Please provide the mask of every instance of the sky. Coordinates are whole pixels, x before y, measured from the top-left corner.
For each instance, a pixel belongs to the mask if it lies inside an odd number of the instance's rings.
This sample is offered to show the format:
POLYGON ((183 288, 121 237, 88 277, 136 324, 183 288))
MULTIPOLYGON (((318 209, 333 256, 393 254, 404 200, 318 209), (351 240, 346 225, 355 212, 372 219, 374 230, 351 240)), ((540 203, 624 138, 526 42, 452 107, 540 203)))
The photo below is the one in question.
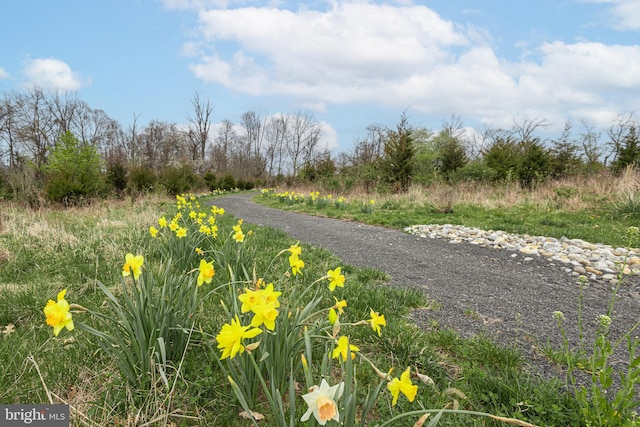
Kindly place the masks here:
POLYGON ((0 94, 28 90, 35 85, 47 90, 74 92, 93 109, 101 109, 126 128, 136 115, 139 126, 154 120, 185 124, 193 113, 194 94, 212 103, 214 124, 226 119, 239 124, 242 113, 253 110, 263 117, 300 112, 312 114, 323 127, 323 141, 333 152, 350 151, 369 125, 376 124, 393 128, 405 113, 411 125, 436 130, 454 116, 472 129, 507 128, 525 120, 545 120, 544 133, 559 132, 567 121, 589 123, 605 130, 619 115, 640 111, 640 0, 460 0, 380 2, 371 0, 290 2, 285 0, 123 0, 96 1, 76 0, 24 0, 3 2, 0 18, 0 94))

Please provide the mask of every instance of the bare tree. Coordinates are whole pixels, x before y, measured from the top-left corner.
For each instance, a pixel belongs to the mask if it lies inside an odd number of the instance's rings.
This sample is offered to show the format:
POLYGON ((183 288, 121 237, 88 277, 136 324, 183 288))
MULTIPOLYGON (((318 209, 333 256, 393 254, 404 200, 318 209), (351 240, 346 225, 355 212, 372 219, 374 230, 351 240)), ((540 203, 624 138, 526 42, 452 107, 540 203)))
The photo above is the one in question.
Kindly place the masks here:
POLYGON ((544 119, 533 119, 525 118, 518 122, 515 118, 513 119, 514 125, 512 129, 512 135, 516 140, 519 143, 531 142, 540 139, 534 136, 535 132, 540 128, 544 128, 549 126, 549 123, 544 119))
POLYGON ((253 111, 243 113, 241 123, 245 130, 244 142, 246 153, 250 156, 247 160, 246 176, 252 178, 259 178, 265 172, 266 166, 266 160, 262 153, 262 148, 265 137, 265 129, 266 127, 259 114, 253 111))
POLYGON ((297 175, 299 168, 304 164, 310 162, 317 146, 321 133, 321 128, 319 124, 311 114, 299 111, 290 118, 290 124, 289 131, 287 135, 287 143, 286 147, 291 163, 291 171, 293 176, 297 175))
POLYGON ((88 108, 87 104, 78 100, 77 95, 75 92, 58 91, 53 95, 44 99, 49 110, 55 131, 56 137, 65 133, 68 131, 73 131, 74 122, 77 122, 77 115, 81 108, 88 108))
POLYGON ((16 101, 17 133, 17 137, 25 148, 32 156, 34 162, 38 170, 46 163, 49 150, 50 150, 57 137, 53 120, 48 107, 45 93, 39 87, 34 87, 25 95, 18 95, 16 101))
POLYGON ((213 109, 208 98, 206 102, 201 101, 199 93, 197 91, 192 99, 193 115, 189 117, 189 128, 188 132, 192 155, 192 159, 194 163, 198 162, 202 165, 204 164, 207 144, 211 127, 211 118, 213 109))
POLYGON ((238 137, 234 129, 233 123, 230 120, 226 119, 222 122, 214 144, 211 150, 211 164, 216 174, 223 175, 229 172, 229 165, 231 150, 235 143, 238 137))
POLYGON ((288 130, 288 116, 281 114, 271 118, 265 127, 265 140, 266 144, 265 149, 266 167, 270 177, 283 174, 283 164, 285 156, 285 146, 288 130))
POLYGON ((129 125, 126 134, 125 138, 126 150, 130 163, 137 166, 138 149, 137 145, 138 141, 138 135, 139 131, 138 127, 137 122, 141 114, 137 114, 133 113, 133 121, 129 125))
POLYGON ((604 156, 604 165, 606 166, 610 157, 613 156, 611 160, 612 163, 616 161, 618 153, 620 153, 625 138, 629 133, 630 129, 636 125, 634 117, 634 113, 628 113, 624 114, 619 114, 616 118, 614 122, 607 131, 607 133, 609 140, 606 144, 611 150, 604 156))
POLYGON ((581 123, 583 127, 583 131, 580 135, 580 145, 582 149, 582 155, 589 170, 599 163, 599 159, 601 155, 600 138, 601 140, 601 131, 597 129, 593 123, 590 123, 582 119, 581 123))
POLYGON ((3 99, 0 104, 0 141, 4 141, 6 153, 8 157, 8 163, 10 168, 14 167, 16 163, 17 153, 15 136, 16 132, 16 113, 14 100, 11 99, 9 95, 5 94, 3 99))

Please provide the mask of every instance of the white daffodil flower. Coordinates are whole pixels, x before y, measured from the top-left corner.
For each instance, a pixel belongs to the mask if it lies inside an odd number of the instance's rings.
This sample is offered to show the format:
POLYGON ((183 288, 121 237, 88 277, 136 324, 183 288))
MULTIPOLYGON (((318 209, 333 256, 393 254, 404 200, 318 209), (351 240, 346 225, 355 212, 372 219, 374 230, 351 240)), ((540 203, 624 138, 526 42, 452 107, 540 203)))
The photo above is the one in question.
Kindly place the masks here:
POLYGON ((313 386, 309 393, 302 395, 302 397, 308 405, 308 409, 301 419, 303 422, 308 420, 312 413, 320 425, 325 425, 327 421, 332 420, 339 421, 339 412, 336 400, 340 398, 344 389, 344 383, 342 382, 334 386, 329 386, 325 379, 322 379, 320 386, 313 386))

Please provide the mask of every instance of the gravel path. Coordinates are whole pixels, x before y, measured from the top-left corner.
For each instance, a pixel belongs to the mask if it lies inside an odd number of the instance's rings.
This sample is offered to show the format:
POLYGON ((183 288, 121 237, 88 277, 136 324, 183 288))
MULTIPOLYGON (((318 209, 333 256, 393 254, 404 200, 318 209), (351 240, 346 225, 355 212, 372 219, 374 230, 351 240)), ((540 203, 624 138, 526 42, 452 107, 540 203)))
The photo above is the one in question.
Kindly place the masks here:
MULTIPOLYGON (((576 327, 579 287, 574 277, 540 257, 525 262, 523 253, 513 257, 514 251, 485 248, 469 244, 452 244, 443 239, 425 239, 396 230, 335 219, 317 217, 277 210, 259 205, 250 200, 255 194, 243 194, 216 198, 214 204, 248 223, 277 228, 285 231, 294 239, 331 251, 345 263, 360 267, 370 267, 385 271, 392 278, 386 285, 424 289, 430 298, 438 303, 438 310, 416 310, 411 317, 418 325, 427 326, 430 319, 437 319, 441 326, 453 328, 465 338, 484 332, 502 344, 519 347, 530 361, 532 369, 546 376, 557 375, 556 368, 535 348, 548 342, 559 350, 562 341, 553 316, 553 311, 561 311, 565 314, 568 338, 572 344, 577 343, 578 332, 576 327)), ((605 283, 590 282, 584 293, 583 319, 586 337, 593 337, 597 315, 606 313, 612 293, 605 283)), ((618 337, 638 320, 640 313, 640 302, 627 292, 620 292, 610 331, 613 338, 618 337)), ((614 358, 613 363, 624 363, 624 350, 614 358)))

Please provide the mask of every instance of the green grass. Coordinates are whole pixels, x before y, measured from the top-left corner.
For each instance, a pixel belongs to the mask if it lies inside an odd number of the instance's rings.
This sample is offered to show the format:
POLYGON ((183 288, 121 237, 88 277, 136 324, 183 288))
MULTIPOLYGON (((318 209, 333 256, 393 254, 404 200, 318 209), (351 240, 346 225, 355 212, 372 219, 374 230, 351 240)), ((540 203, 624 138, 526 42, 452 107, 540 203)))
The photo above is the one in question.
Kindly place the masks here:
POLYGON ((525 203, 508 207, 487 208, 476 205, 457 203, 452 206, 453 212, 441 213, 431 205, 406 199, 385 201, 373 205, 372 213, 362 213, 362 201, 358 200, 347 201, 339 208, 332 204, 319 207, 317 203, 295 202, 286 201, 272 194, 267 196, 256 196, 253 200, 262 204, 284 210, 351 220, 398 229, 419 224, 452 224, 489 230, 500 230, 511 233, 536 236, 578 238, 594 243, 601 243, 619 247, 626 245, 625 234, 628 227, 640 225, 640 209, 631 209, 628 204, 610 203, 601 203, 598 208, 569 211, 553 208, 548 205, 525 203))
MULTIPOLYGON (((165 200, 140 200, 134 204, 114 202, 88 208, 34 212, 16 205, 2 205, 4 230, 0 230, 0 330, 14 329, 0 336, 0 403, 33 403, 62 402, 72 404, 74 425, 138 425, 155 418, 180 425, 214 425, 247 426, 252 424, 237 417, 240 411, 227 380, 220 370, 204 338, 196 333, 192 339, 171 393, 161 387, 148 391, 146 401, 141 403, 130 396, 133 391, 124 386, 112 361, 106 358, 90 335, 80 330, 64 331, 55 339, 41 309, 63 288, 68 288, 68 301, 99 310, 107 308, 106 299, 96 286, 96 278, 110 287, 118 282, 125 252, 148 253, 150 260, 157 255, 147 231, 160 215, 170 211, 172 202, 165 200)), ((461 408, 523 419, 544 426, 578 425, 576 404, 558 382, 541 380, 526 373, 521 355, 514 349, 500 347, 484 337, 463 340, 453 331, 440 329, 435 323, 430 329, 420 329, 407 320, 411 310, 433 306, 427 295, 417 290, 405 290, 388 287, 384 272, 344 265, 345 287, 336 289, 335 297, 347 299, 349 305, 343 322, 367 319, 372 308, 386 316, 387 324, 379 339, 368 326, 355 327, 350 337, 381 370, 393 369, 393 375, 399 375, 408 365, 431 378, 434 385, 420 384, 416 402, 410 404, 402 397, 393 409, 389 393, 385 392, 372 413, 371 423, 387 419, 394 413, 423 408, 442 408, 457 401, 461 408)), ((402 204, 389 204, 385 210, 378 207, 367 218, 349 208, 328 210, 329 215, 348 215, 353 218, 392 226, 406 225, 437 217, 416 207, 405 212, 402 204)), ((258 276, 266 270, 275 254, 295 243, 281 231, 245 224, 242 228, 254 230, 258 276)), ((341 263, 331 252, 303 244, 306 277, 319 277, 341 263)), ((197 328, 215 335, 224 321, 218 298, 214 296, 203 302, 197 318, 197 328)), ((460 416, 444 416, 439 425, 505 425, 497 421, 460 416)), ((365 364, 358 366, 361 393, 379 380, 365 364)), ((258 407, 268 418, 259 425, 272 425, 266 405, 258 407)), ((268 274, 282 274, 282 266, 275 266, 268 274)), ((394 424, 400 426, 413 425, 414 419, 394 424)), ((227 223, 233 224, 237 219, 225 214, 227 223)), ((496 222, 510 217, 495 213, 496 222)), ((458 215, 463 219, 466 211, 460 207, 458 215)), ((452 222, 445 215, 442 222, 452 222)))

